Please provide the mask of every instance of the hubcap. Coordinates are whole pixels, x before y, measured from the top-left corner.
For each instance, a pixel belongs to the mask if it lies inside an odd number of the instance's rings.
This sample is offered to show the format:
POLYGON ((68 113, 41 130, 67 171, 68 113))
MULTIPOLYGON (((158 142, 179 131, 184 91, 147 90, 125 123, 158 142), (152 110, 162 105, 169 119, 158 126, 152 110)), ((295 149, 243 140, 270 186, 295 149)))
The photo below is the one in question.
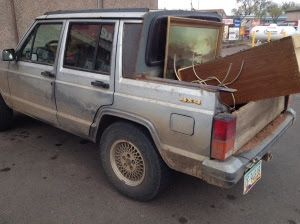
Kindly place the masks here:
POLYGON ((142 183, 144 179, 145 175, 145 164, 142 156, 138 148, 132 143, 125 140, 119 140, 114 143, 111 148, 110 153, 110 161, 113 169, 118 178, 122 181, 131 186, 136 186, 142 183))

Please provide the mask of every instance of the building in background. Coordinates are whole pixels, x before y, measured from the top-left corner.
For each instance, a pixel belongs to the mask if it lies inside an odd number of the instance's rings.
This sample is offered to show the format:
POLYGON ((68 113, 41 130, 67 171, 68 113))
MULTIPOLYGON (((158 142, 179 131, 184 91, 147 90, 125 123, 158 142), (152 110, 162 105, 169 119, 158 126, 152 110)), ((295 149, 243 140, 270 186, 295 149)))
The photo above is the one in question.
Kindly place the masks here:
POLYGON ((292 10, 287 10, 286 12, 287 18, 285 22, 287 25, 294 26, 298 26, 298 20, 300 20, 300 9, 294 9, 292 10))
POLYGON ((48 11, 61 10, 85 9, 108 8, 141 8, 158 9, 158 0, 34 0, 0 0, 0 13, 1 17, 0 24, 1 27, 0 32, 0 49, 9 48, 15 48, 17 44, 22 37, 25 33, 35 18, 43 14, 48 11))

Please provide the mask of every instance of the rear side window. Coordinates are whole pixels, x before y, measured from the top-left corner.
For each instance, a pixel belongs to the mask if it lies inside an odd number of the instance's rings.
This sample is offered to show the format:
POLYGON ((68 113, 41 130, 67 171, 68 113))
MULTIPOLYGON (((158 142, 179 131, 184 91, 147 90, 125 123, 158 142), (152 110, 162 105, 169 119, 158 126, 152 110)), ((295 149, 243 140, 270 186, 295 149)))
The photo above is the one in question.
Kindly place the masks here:
POLYGON ((80 70, 84 70, 109 74, 110 71, 112 47, 114 31, 114 24, 88 23, 71 23, 69 28, 69 32, 67 40, 65 53, 64 58, 64 67, 70 67, 75 68, 80 70))
POLYGON ((22 60, 36 62, 40 62, 40 63, 53 65, 55 61, 58 43, 62 27, 62 24, 50 24, 41 24, 37 25, 29 35, 19 51, 19 59, 22 60))
POLYGON ((123 56, 122 60, 122 65, 123 77, 134 77, 136 70, 137 59, 139 47, 138 48, 140 41, 142 29, 142 24, 135 24, 125 23, 124 26, 123 48, 123 53, 122 51, 123 56))

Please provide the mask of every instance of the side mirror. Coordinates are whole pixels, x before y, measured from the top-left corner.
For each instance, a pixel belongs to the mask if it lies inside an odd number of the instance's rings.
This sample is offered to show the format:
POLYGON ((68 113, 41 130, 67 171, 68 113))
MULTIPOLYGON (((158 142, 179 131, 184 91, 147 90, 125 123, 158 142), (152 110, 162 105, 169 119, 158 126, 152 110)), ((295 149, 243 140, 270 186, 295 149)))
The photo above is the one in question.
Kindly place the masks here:
POLYGON ((16 60, 16 54, 14 49, 6 49, 2 51, 2 60, 5 61, 12 61, 16 60))

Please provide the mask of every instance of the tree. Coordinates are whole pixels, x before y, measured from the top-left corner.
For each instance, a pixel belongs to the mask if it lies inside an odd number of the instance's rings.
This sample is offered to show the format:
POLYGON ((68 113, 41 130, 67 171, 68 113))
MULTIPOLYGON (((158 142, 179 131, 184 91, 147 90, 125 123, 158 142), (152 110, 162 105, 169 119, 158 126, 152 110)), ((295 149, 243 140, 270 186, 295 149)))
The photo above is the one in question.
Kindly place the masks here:
POLYGON ((266 16, 268 12, 271 5, 272 5, 272 1, 266 0, 256 0, 254 4, 254 13, 255 17, 261 19, 266 16))
POLYGON ((292 2, 294 1, 291 1, 287 2, 283 2, 282 5, 282 9, 284 12, 288 10, 300 8, 300 3, 292 2))
POLYGON ((282 6, 281 6, 276 3, 272 3, 269 10, 269 13, 272 18, 274 23, 276 23, 278 19, 278 17, 280 17, 283 13, 283 11, 282 6))
POLYGON ((255 4, 256 0, 236 0, 238 7, 232 10, 232 12, 235 16, 239 16, 244 17, 253 14, 255 10, 255 4))

